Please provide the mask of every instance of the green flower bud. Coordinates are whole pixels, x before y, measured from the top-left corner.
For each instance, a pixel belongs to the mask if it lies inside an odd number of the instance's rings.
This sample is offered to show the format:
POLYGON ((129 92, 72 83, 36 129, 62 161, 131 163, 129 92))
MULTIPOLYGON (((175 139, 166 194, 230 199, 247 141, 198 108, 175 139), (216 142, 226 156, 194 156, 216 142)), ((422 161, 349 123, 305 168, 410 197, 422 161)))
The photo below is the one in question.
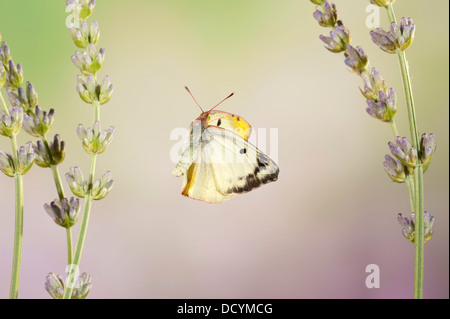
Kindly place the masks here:
POLYGON ((38 96, 32 83, 31 82, 27 82, 26 91, 27 101, 28 107, 32 109, 33 108, 38 104, 38 96))
POLYGON ((346 50, 346 46, 351 42, 351 38, 349 30, 344 26, 341 20, 338 20, 336 24, 337 24, 330 33, 330 37, 321 35, 320 38, 327 46, 325 48, 332 52, 337 53, 342 52, 346 50))
POLYGON ((425 172, 428 168, 432 158, 437 146, 436 145, 434 134, 430 134, 424 133, 421 138, 420 143, 420 154, 421 160, 423 164, 423 171, 425 172))
POLYGON ((45 203, 44 207, 49 216, 53 219, 56 224, 63 227, 68 229, 75 225, 78 219, 79 212, 80 210, 80 206, 79 199, 73 197, 69 199, 65 198, 61 200, 57 199, 50 203, 50 205, 46 204, 45 203))
POLYGON ((15 167, 14 158, 11 154, 4 152, 0 150, 0 170, 8 176, 13 177, 17 174, 25 175, 31 168, 33 164, 35 159, 35 155, 33 151, 32 145, 31 141, 24 146, 20 147, 18 151, 18 168, 15 167))
POLYGON ((89 41, 88 42, 93 44, 96 45, 97 45, 100 37, 100 30, 98 22, 94 21, 92 21, 89 30, 89 38, 88 36, 89 41))
POLYGON ((78 278, 75 284, 75 287, 72 293, 72 295, 71 299, 85 299, 89 293, 92 287, 91 278, 87 273, 83 273, 78 278))
POLYGON ((82 75, 77 76, 78 84, 76 88, 82 100, 87 103, 91 104, 95 101, 99 101, 101 105, 106 104, 111 98, 113 91, 114 87, 111 83, 109 76, 105 76, 103 80, 101 85, 97 85, 93 76, 89 74, 85 79, 82 75))
POLYGON ((314 4, 322 6, 325 2, 325 0, 309 0, 314 4))
POLYGON ((64 294, 65 284, 63 279, 61 275, 57 275, 53 273, 49 273, 46 278, 45 287, 45 288, 50 295, 53 299, 62 299, 64 294))
POLYGON ((34 108, 38 102, 38 96, 32 83, 27 81, 26 91, 21 87, 17 89, 17 94, 12 90, 7 90, 7 95, 11 105, 23 108, 25 112, 32 112, 34 108))
POLYGON ((97 86, 93 75, 88 75, 85 80, 84 76, 78 75, 77 80, 78 80, 78 84, 76 88, 80 96, 83 101, 89 104, 93 104, 93 102, 97 99, 96 88, 97 86))
POLYGON ((388 87, 386 83, 381 76, 381 74, 374 68, 372 68, 372 73, 362 73, 361 76, 364 82, 364 89, 359 88, 361 92, 365 98, 374 101, 379 101, 379 92, 382 91, 387 95, 389 95, 388 87))
POLYGON ((372 39, 372 41, 384 51, 391 54, 395 54, 399 50, 406 50, 411 44, 414 38, 415 26, 411 18, 402 18, 399 26, 394 22, 391 23, 390 31, 385 31, 381 28, 377 28, 370 32, 372 39))
POLYGON ((99 154, 103 153, 108 145, 112 140, 113 136, 114 126, 107 130, 101 131, 100 122, 96 121, 94 124, 93 130, 92 128, 85 129, 83 125, 79 124, 77 131, 79 137, 82 143, 82 145, 88 154, 93 154, 91 153, 99 154))
POLYGON ((92 190, 92 193, 94 200, 100 200, 106 197, 111 190, 114 184, 113 180, 111 178, 111 172, 107 171, 102 177, 94 182, 92 190))
POLYGON ((10 177, 14 177, 15 175, 14 159, 12 155, 8 153, 1 150, 0 151, 0 170, 6 175, 10 177))
POLYGON ((70 32, 74 43, 77 47, 84 49, 87 47, 88 43, 87 24, 84 20, 80 25, 80 26, 79 30, 78 28, 74 26, 70 28, 69 29, 70 32))
POLYGON ((101 48, 97 54, 96 48, 94 44, 89 44, 86 51, 80 52, 76 52, 74 56, 72 56, 72 60, 76 67, 78 67, 83 75, 96 74, 99 72, 102 67, 104 61, 105 55, 105 49, 101 48))
POLYGON ((69 172, 65 174, 67 182, 73 194, 78 197, 83 198, 88 194, 88 183, 84 178, 82 172, 79 167, 72 167, 74 168, 70 168, 69 172))
POLYGON ((35 137, 40 137, 46 135, 50 129, 53 123, 54 117, 54 110, 50 109, 48 113, 44 111, 37 105, 35 108, 35 113, 30 115, 26 114, 24 116, 23 129, 29 134, 35 137))
POLYGON ((383 164, 384 167, 386 172, 393 181, 399 183, 404 183, 406 178, 405 168, 403 164, 400 161, 395 158, 391 157, 390 155, 386 155, 385 157, 385 161, 383 164))
POLYGON ((92 14, 95 7, 96 0, 67 0, 66 2, 66 6, 67 10, 65 11, 70 11, 75 17, 82 21, 85 21, 92 14))
POLYGON ((316 10, 313 14, 314 18, 318 21, 319 25, 323 27, 334 27, 337 21, 337 15, 336 6, 327 1, 326 0, 323 4, 323 12, 318 8, 316 8, 316 10))
POLYGON ((31 142, 29 142, 24 146, 20 147, 18 151, 18 160, 19 164, 18 171, 21 175, 25 175, 31 168, 35 161, 36 156, 33 150, 33 146, 31 142))
POLYGON ((396 143, 389 142, 388 144, 392 154, 406 166, 410 168, 415 168, 417 163, 418 156, 417 151, 412 145, 406 137, 396 137, 395 140, 396 143))
POLYGON ((12 137, 17 135, 20 131, 22 127, 23 117, 23 109, 18 107, 12 107, 10 114, 5 114, 0 109, 0 134, 7 137, 12 137))
POLYGON ((53 142, 48 143, 48 149, 43 141, 37 141, 36 145, 32 145, 36 154, 36 164, 39 166, 44 168, 49 167, 52 165, 58 165, 64 161, 65 155, 65 142, 61 140, 60 136, 57 134, 54 138, 53 142))
POLYGON ((6 78, 5 88, 9 88, 18 89, 22 85, 24 78, 22 65, 18 63, 16 67, 15 63, 11 60, 9 62, 9 70, 8 75, 6 78))
POLYGON ((100 32, 99 27, 97 22, 92 22, 90 27, 88 28, 87 22, 83 21, 80 25, 79 29, 75 27, 70 28, 71 35, 75 45, 80 48, 85 49, 91 44, 97 45, 100 36, 100 32))
POLYGON ((366 71, 369 61, 367 56, 362 48, 358 46, 355 49, 352 45, 348 44, 347 47, 347 52, 344 54, 346 58, 345 60, 345 64, 351 68, 351 71, 359 75, 366 71))
POLYGON ((375 100, 367 99, 366 102, 368 106, 366 110, 367 113, 374 118, 381 120, 383 122, 391 122, 397 113, 397 109, 396 105, 397 99, 395 91, 392 87, 387 93, 383 90, 378 92, 378 98, 375 100))
POLYGON ((109 102, 111 98, 114 88, 108 75, 106 75, 103 80, 101 85, 97 87, 98 97, 98 101, 99 101, 101 105, 103 105, 109 102))
POLYGON ((10 50, 6 42, 2 42, 1 44, 0 51, 0 63, 4 65, 5 68, 8 68, 9 64, 9 62, 12 58, 10 50))

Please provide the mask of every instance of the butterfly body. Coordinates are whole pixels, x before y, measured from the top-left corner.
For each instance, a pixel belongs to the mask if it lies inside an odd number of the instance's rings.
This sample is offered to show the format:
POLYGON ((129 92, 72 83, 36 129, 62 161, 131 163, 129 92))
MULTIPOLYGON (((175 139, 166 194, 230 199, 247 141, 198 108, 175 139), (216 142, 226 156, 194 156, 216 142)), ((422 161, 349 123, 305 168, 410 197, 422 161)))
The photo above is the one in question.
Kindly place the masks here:
POLYGON ((258 150, 255 146, 248 142, 251 131, 251 125, 241 117, 230 113, 211 109, 210 111, 204 112, 195 120, 191 123, 189 131, 189 141, 182 153, 179 161, 172 172, 176 177, 183 176, 182 195, 210 203, 221 203, 239 194, 248 192, 265 184, 278 179, 279 168, 268 156, 258 150))

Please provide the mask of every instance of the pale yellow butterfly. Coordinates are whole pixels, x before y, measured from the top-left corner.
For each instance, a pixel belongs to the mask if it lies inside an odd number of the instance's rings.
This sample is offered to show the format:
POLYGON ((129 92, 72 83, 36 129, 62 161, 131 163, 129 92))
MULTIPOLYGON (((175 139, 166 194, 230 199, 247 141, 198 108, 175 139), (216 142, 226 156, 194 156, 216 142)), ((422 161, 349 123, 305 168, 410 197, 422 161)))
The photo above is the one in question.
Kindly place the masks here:
POLYGON ((184 176, 181 194, 190 198, 210 203, 221 203, 239 194, 248 192, 263 185, 278 180, 279 169, 277 164, 248 141, 251 131, 251 125, 241 117, 236 115, 214 109, 223 102, 235 94, 233 93, 208 111, 203 110, 187 87, 185 87, 203 113, 190 125, 189 141, 182 153, 179 161, 173 171, 173 176, 184 176))

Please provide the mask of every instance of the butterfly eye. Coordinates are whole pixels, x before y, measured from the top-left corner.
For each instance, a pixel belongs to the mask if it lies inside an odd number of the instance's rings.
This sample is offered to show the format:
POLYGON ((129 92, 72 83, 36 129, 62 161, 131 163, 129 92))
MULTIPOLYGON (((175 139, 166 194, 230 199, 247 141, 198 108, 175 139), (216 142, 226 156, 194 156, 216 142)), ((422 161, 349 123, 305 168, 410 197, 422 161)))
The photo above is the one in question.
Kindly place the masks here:
POLYGON ((209 123, 210 119, 210 115, 208 115, 207 120, 209 123))

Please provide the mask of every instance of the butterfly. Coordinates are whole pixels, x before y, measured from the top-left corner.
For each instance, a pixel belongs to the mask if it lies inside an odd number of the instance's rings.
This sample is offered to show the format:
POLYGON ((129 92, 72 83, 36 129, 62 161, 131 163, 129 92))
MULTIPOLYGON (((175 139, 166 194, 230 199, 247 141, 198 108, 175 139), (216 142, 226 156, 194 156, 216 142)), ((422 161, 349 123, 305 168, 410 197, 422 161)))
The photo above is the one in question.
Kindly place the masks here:
POLYGON ((241 117, 233 114, 214 109, 234 94, 234 92, 208 111, 203 110, 189 89, 185 88, 202 111, 201 115, 191 123, 189 130, 189 139, 186 146, 182 152, 181 156, 172 173, 176 177, 183 176, 183 181, 181 194, 190 198, 210 203, 221 203, 232 198, 238 194, 245 193, 278 179, 279 169, 275 162, 248 141, 251 131, 251 125, 241 117))

